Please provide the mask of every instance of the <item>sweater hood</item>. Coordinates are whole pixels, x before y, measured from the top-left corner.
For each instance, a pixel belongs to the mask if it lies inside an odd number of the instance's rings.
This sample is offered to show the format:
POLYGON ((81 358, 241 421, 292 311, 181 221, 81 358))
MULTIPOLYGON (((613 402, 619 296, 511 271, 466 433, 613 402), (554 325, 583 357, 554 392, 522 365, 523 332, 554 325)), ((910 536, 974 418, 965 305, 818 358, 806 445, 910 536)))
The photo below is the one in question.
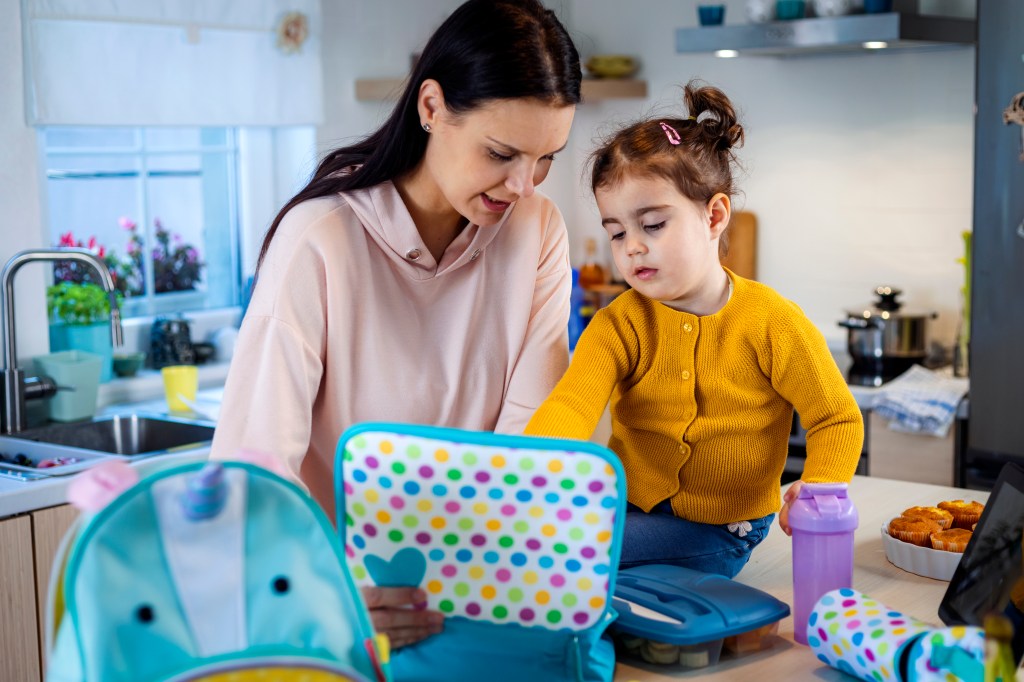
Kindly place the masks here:
POLYGON ((496 236, 517 206, 515 202, 508 208, 498 223, 492 226, 484 227, 472 223, 466 226, 447 249, 438 264, 427 248, 400 195, 391 180, 371 187, 341 193, 366 231, 388 257, 404 272, 415 279, 430 279, 453 271, 477 259, 496 236))

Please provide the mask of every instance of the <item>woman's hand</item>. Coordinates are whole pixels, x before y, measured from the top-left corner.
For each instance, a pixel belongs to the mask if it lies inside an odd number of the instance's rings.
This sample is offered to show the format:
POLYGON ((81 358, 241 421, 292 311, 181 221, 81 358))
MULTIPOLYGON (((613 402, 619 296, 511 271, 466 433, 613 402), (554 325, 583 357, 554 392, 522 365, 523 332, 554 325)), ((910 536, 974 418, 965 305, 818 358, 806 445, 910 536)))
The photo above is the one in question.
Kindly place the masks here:
POLYGON ((779 523, 782 530, 787 536, 791 536, 791 530, 788 519, 789 509, 792 502, 796 499, 799 494, 800 490, 804 484, 802 480, 797 480, 792 483, 783 496, 783 503, 779 515, 779 523))
POLYGON ((426 610, 427 596, 422 589, 410 587, 383 587, 363 586, 362 595, 369 612, 374 629, 378 633, 387 635, 390 641, 390 646, 394 649, 421 641, 430 635, 438 633, 442 630, 444 617, 440 612, 426 610))

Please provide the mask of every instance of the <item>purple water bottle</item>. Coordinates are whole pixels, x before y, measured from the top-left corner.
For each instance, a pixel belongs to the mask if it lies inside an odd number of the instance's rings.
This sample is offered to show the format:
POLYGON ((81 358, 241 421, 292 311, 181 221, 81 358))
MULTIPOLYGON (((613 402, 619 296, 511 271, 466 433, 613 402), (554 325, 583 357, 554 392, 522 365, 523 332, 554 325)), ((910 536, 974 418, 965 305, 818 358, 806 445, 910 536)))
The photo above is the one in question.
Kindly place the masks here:
POLYGON ((852 587, 854 532, 858 525, 858 512, 847 494, 847 483, 805 483, 789 509, 789 522, 792 534, 792 564, 794 595, 794 639, 801 644, 807 644, 807 625, 809 617, 818 599, 830 590, 852 587))

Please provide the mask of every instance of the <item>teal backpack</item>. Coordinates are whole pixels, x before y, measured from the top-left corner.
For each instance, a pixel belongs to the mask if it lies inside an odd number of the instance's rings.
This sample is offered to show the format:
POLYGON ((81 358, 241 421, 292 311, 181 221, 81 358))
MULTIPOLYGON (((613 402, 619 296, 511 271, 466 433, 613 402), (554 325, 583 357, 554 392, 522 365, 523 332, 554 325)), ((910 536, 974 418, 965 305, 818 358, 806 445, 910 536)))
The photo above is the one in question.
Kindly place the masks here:
POLYGON ((420 586, 428 595, 428 607, 446 614, 443 632, 391 653, 392 673, 399 682, 611 682, 615 668, 614 645, 603 633, 615 616, 612 603, 625 516, 625 476, 618 458, 607 449, 588 442, 504 435, 425 426, 366 422, 343 432, 336 451, 337 526, 342 535, 350 568, 357 585, 420 586))
POLYGON ((68 534, 55 562, 48 614, 48 682, 114 682, 259 680, 326 682, 384 682, 389 679, 386 646, 375 637, 367 612, 347 569, 334 529, 316 503, 296 486, 263 467, 244 462, 199 462, 166 468, 137 481, 138 473, 120 461, 91 468, 73 483, 68 496, 91 499, 92 508, 68 534))

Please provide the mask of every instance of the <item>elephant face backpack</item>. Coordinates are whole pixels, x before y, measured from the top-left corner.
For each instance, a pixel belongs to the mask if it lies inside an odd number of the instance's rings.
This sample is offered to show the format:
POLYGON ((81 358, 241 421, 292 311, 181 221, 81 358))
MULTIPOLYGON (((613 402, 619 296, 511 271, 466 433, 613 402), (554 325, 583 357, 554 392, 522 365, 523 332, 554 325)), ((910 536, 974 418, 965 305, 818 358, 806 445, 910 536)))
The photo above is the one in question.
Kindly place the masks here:
POLYGON ((625 477, 618 459, 607 449, 588 442, 504 435, 422 426, 365 423, 353 426, 342 435, 336 453, 336 488, 338 523, 352 574, 358 585, 419 586, 428 594, 428 607, 446 614, 443 632, 392 652, 392 673, 399 682, 520 682, 533 679, 548 682, 609 682, 615 665, 613 644, 602 635, 615 616, 611 604, 620 553, 626 502, 625 477))
POLYGON ((388 678, 385 647, 378 647, 365 607, 348 573, 336 534, 320 508, 299 488, 264 467, 245 462, 194 463, 166 468, 139 481, 136 470, 119 461, 101 464, 85 472, 69 486, 69 499, 87 511, 67 536, 55 563, 47 620, 48 682, 217 682, 255 680, 326 682, 384 682, 388 678))

